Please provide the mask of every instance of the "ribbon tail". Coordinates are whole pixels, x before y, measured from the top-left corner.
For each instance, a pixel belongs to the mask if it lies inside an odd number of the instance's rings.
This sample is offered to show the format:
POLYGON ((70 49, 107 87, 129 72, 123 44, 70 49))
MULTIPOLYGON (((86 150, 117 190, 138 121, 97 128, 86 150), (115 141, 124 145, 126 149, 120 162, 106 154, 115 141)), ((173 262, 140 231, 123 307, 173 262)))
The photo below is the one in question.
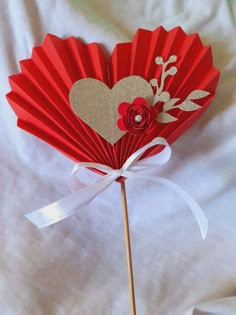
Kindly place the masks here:
POLYGON ((101 180, 77 191, 73 192, 67 196, 61 199, 31 213, 25 215, 26 218, 39 228, 45 227, 60 221, 70 216, 76 212, 79 208, 87 204, 93 200, 93 199, 114 182, 117 176, 111 175, 107 175, 101 180))
POLYGON ((171 188, 181 196, 184 200, 188 206, 195 218, 197 222, 203 239, 205 239, 207 234, 208 228, 208 220, 202 209, 196 201, 185 191, 179 186, 176 184, 164 178, 157 176, 154 177, 137 173, 133 173, 125 170, 124 175, 130 178, 133 177, 133 178, 149 180, 155 182, 163 184, 171 188))
POLYGON ((185 201, 189 207, 197 222, 203 239, 205 239, 208 231, 208 220, 205 214, 199 204, 188 194, 182 188, 176 184, 172 182, 168 181, 169 182, 169 186, 179 194, 185 201))

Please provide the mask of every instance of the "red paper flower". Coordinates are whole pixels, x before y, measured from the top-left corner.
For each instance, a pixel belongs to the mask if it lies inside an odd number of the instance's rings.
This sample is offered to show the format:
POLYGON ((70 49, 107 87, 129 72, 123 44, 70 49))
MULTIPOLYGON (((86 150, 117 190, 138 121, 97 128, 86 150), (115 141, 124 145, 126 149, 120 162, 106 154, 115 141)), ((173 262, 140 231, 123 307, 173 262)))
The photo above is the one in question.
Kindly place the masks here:
POLYGON ((139 134, 149 132, 157 125, 156 118, 158 113, 156 108, 148 105, 145 99, 141 97, 137 97, 132 103, 124 102, 119 105, 118 110, 119 113, 122 117, 118 120, 117 124, 120 129, 128 132, 132 134, 139 134))

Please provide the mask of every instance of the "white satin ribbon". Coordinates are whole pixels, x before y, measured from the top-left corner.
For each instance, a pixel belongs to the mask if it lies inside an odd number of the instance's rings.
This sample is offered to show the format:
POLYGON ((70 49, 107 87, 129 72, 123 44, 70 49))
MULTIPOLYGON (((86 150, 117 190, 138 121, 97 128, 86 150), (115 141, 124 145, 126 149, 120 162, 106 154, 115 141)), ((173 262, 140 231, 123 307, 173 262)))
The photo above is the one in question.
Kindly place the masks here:
POLYGON ((128 178, 141 179, 147 180, 163 184, 174 190, 183 198, 195 217, 200 229, 203 239, 206 237, 208 226, 208 221, 200 206, 179 186, 172 182, 162 177, 148 175, 147 172, 159 165, 163 165, 167 163, 171 156, 171 149, 165 138, 157 137, 149 143, 138 150, 129 157, 124 164, 121 169, 113 169, 106 165, 95 163, 85 162, 81 162, 75 165, 70 177, 70 180, 73 192, 61 199, 47 206, 26 215, 26 218, 29 220, 39 228, 45 227, 60 221, 72 215, 81 207, 92 201, 92 200, 121 176, 128 178), (106 173, 101 180, 89 185, 86 185, 78 179, 78 171, 82 168, 92 168, 106 173), (138 160, 146 150, 157 145, 163 145, 164 149, 159 153, 150 157, 138 160))

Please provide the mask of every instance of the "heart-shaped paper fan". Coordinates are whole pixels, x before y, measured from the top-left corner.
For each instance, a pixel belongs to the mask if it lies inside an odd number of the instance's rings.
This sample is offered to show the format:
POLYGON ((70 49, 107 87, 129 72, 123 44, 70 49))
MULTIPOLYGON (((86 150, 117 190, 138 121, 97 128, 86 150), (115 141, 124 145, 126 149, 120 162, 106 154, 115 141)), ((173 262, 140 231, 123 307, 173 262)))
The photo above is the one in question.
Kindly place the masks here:
MULTIPOLYGON (((162 26, 153 31, 139 29, 132 42, 117 44, 109 61, 105 57, 101 49, 97 43, 85 44, 73 37, 66 39, 61 39, 53 35, 47 35, 42 45, 34 48, 31 58, 20 62, 21 73, 11 76, 9 80, 12 90, 7 97, 18 118, 18 126, 49 143, 75 161, 84 161, 101 163, 116 169, 120 168, 130 155, 157 136, 165 137, 170 144, 184 133, 202 114, 213 99, 219 76, 219 71, 212 66, 212 55, 210 46, 203 46, 197 34, 186 35, 179 26, 167 32, 162 26), (155 122, 155 127, 147 132, 139 128, 130 129, 126 122, 133 117, 126 117, 130 111, 129 103, 134 107, 138 126, 145 126, 140 121, 144 117, 139 112, 149 115, 155 122), (147 101, 148 114, 143 112, 142 101, 147 101), (148 112, 155 109, 155 115, 148 112)), ((150 155, 156 153, 157 147, 145 153, 150 155)))

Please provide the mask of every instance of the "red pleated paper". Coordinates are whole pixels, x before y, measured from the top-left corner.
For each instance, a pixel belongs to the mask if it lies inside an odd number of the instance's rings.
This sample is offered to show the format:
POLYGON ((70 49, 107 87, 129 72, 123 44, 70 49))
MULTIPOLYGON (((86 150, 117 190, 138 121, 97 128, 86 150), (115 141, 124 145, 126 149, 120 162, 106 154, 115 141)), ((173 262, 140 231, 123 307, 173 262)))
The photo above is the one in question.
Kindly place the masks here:
MULTIPOLYGON (((214 97, 219 77, 219 71, 213 67, 211 48, 203 45, 197 34, 186 35, 179 26, 167 32, 162 26, 153 31, 139 29, 132 42, 117 44, 109 60, 106 59, 100 46, 96 43, 86 45, 74 37, 62 39, 50 34, 47 35, 42 45, 34 48, 30 59, 20 61, 21 72, 9 77, 11 92, 7 94, 7 98, 18 118, 18 126, 45 141, 76 162, 81 161, 95 162, 108 165, 116 169, 121 167, 130 155, 157 136, 164 137, 171 144, 187 130, 204 112, 214 97), (197 101, 201 108, 200 110, 189 112, 173 109, 172 114, 179 120, 169 123, 159 123, 158 131, 140 135, 133 135, 127 133, 113 145, 109 143, 78 117, 71 108, 69 101, 69 92, 75 82, 83 78, 94 78, 100 80, 112 88, 117 81, 131 75, 138 75, 149 81, 154 78, 159 79, 161 74, 161 67, 155 63, 156 56, 162 56, 165 61, 172 55, 178 56, 175 65, 178 69, 176 75, 167 77, 164 90, 169 92, 172 98, 179 98, 184 100, 193 90, 204 90, 211 94, 197 101)), ((146 152, 147 156, 156 153, 159 148, 155 148, 146 152)), ((160 111, 164 104, 160 103, 158 106, 160 111)))

